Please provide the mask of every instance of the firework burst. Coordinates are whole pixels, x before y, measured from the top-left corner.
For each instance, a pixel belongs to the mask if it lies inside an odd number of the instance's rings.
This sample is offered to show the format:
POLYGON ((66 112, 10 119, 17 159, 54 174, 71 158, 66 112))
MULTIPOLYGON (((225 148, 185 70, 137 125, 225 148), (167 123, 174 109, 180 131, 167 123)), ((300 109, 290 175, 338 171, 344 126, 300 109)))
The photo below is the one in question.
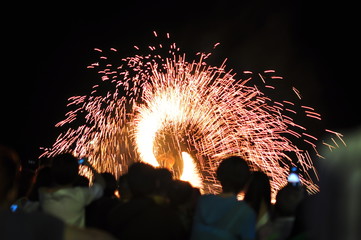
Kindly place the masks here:
MULTIPOLYGON (((176 177, 190 182, 205 192, 218 192, 220 188, 215 179, 215 171, 221 159, 230 155, 238 155, 244 157, 252 168, 262 170, 270 177, 273 194, 286 183, 290 165, 297 165, 300 169, 301 181, 311 193, 318 192, 318 187, 309 174, 317 176, 311 157, 312 153, 319 157, 316 146, 318 139, 306 131, 304 127, 295 123, 289 115, 296 114, 293 101, 274 101, 267 96, 255 85, 250 84, 255 77, 261 79, 265 88, 274 89, 272 85, 266 84, 267 79, 283 79, 271 69, 257 74, 248 71, 242 71, 243 79, 236 78, 236 74, 226 68, 225 62, 219 66, 211 66, 206 62, 210 54, 199 53, 196 60, 188 62, 175 43, 171 43, 166 56, 160 55, 157 50, 164 50, 163 45, 149 46, 150 54, 144 55, 138 54, 122 59, 120 64, 116 66, 108 62, 108 58, 101 49, 94 49, 101 54, 98 62, 91 64, 88 68, 97 69, 101 77, 100 83, 93 86, 92 91, 89 95, 70 97, 68 106, 71 110, 66 114, 66 119, 58 123, 56 127, 67 128, 59 136, 52 147, 45 150, 43 156, 52 156, 64 151, 72 151, 77 156, 88 156, 90 160, 99 171, 109 171, 118 176, 127 170, 127 166, 134 161, 142 161, 171 169, 176 177), (309 145, 312 152, 296 145, 291 138, 301 139, 309 145), (104 93, 99 93, 105 89, 105 84, 110 89, 104 93), (295 158, 290 157, 290 152, 295 158)), ((320 116, 312 107, 300 106, 306 116, 314 119, 321 120, 320 116)), ((333 149, 337 144, 334 137, 331 144, 324 143, 333 149)), ((291 89, 300 99, 300 92, 295 88, 291 89)), ((327 130, 341 140, 341 134, 327 130)), ((108 53, 118 51, 112 47, 108 53)), ((133 46, 139 51, 139 47, 133 46)))

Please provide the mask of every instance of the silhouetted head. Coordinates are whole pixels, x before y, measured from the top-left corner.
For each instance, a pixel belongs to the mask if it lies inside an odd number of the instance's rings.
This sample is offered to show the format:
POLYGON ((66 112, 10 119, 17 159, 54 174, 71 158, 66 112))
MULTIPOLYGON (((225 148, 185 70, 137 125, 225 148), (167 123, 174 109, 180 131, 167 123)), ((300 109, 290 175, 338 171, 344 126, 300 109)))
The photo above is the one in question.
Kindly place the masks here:
POLYGON ((173 175, 171 171, 167 168, 155 168, 156 187, 155 192, 157 194, 163 195, 167 195, 167 193, 171 184, 172 184, 173 179, 173 175))
POLYGON ((142 162, 136 162, 129 166, 127 176, 128 183, 133 197, 142 197, 147 196, 153 193, 155 189, 156 183, 155 172, 155 168, 152 166, 146 163, 142 162))
POLYGON ((231 193, 238 194, 245 186, 248 180, 250 175, 250 171, 246 161, 238 156, 230 156, 232 157, 225 158, 219 165, 216 172, 217 178, 220 182, 222 186, 223 192, 227 193, 231 193))
POLYGON ((54 184, 59 185, 66 185, 73 184, 77 178, 78 176, 78 171, 79 167, 78 162, 76 157, 69 153, 63 153, 54 157, 52 161, 51 172, 53 178, 54 184))
POLYGON ((132 194, 129 186, 128 179, 128 175, 129 174, 125 173, 121 175, 118 180, 118 191, 120 196, 120 200, 124 202, 125 202, 129 201, 132 197, 132 194))
POLYGON ((189 182, 180 180, 176 179, 178 180, 173 180, 173 181, 169 189, 169 196, 171 204, 175 206, 181 205, 187 202, 192 197, 193 189, 192 185, 189 182))
POLYGON ((112 173, 108 172, 104 172, 100 174, 103 176, 103 177, 106 183, 106 185, 104 191, 104 196, 106 196, 110 197, 114 196, 115 191, 117 188, 118 183, 115 177, 112 173))
POLYGON ((275 210, 277 215, 280 216, 294 216, 296 210, 301 201, 303 200, 304 196, 304 189, 299 187, 295 187, 291 185, 287 185, 283 187, 277 192, 276 199, 275 210))

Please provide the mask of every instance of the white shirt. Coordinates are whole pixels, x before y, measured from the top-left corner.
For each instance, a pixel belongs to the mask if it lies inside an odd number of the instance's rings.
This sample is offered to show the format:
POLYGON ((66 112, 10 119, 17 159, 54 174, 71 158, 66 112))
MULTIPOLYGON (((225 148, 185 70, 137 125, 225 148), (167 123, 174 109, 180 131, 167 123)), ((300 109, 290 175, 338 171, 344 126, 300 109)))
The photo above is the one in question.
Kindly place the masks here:
POLYGON ((101 197, 103 193, 103 188, 99 183, 95 183, 90 187, 71 187, 61 188, 54 191, 47 189, 43 188, 39 190, 39 194, 40 206, 41 210, 54 216, 58 217, 66 223, 70 225, 81 227, 85 227, 85 206, 92 202, 92 201, 101 197))

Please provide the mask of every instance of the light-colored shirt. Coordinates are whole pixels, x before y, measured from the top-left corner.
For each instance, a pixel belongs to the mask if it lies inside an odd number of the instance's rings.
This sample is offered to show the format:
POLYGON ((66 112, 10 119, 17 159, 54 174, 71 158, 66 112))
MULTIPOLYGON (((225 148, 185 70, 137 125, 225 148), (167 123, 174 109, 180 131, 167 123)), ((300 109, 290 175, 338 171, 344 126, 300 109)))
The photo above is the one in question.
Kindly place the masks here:
POLYGON ((94 200, 100 198, 103 194, 103 188, 99 183, 95 183, 90 187, 70 187, 62 188, 52 191, 49 189, 43 188, 39 190, 39 194, 40 206, 41 210, 58 218, 62 220, 66 223, 70 225, 81 227, 85 227, 85 206, 89 204, 94 200))

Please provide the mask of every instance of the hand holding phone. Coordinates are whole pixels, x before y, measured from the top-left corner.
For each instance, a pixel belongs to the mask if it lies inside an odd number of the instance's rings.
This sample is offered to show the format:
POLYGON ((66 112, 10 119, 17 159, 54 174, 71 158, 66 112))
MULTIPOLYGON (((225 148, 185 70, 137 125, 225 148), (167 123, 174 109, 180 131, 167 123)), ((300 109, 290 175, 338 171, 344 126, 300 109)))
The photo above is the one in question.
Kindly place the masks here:
POLYGON ((16 212, 18 209, 18 205, 16 204, 12 204, 10 207, 11 212, 16 212))
POLYGON ((287 179, 289 184, 291 184, 293 186, 297 187, 301 185, 301 182, 298 174, 298 170, 297 167, 291 167, 291 169, 287 179))
POLYGON ((84 158, 80 158, 78 161, 79 166, 80 165, 84 165, 87 161, 87 158, 86 157, 82 157, 84 158))

